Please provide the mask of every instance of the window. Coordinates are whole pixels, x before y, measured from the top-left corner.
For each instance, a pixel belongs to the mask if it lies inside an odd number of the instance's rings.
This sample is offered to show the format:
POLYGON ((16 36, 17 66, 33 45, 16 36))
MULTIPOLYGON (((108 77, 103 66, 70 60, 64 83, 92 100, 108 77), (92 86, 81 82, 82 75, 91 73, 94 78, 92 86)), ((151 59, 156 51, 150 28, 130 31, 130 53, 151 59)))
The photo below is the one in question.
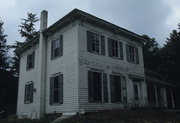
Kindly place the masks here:
POLYGON ((59 75, 54 76, 50 78, 50 105, 55 104, 62 104, 63 102, 63 74, 59 74, 59 75))
POLYGON ((139 101, 139 87, 137 83, 134 83, 134 97, 135 101, 139 101))
POLYGON ((130 62, 137 63, 138 65, 139 61, 138 48, 133 46, 127 45, 126 46, 127 50, 126 48, 127 52, 127 61, 130 62))
POLYGON ((108 38, 108 46, 109 56, 112 57, 116 58, 123 59, 123 48, 122 43, 116 40, 108 38))
POLYGON ((127 100, 127 94, 126 87, 125 78, 124 76, 116 75, 110 75, 110 82, 111 98, 111 102, 113 103, 120 102, 124 102, 122 101, 126 102, 127 100))
POLYGON ((105 55, 105 40, 104 36, 93 32, 87 31, 87 50, 90 52, 96 53, 100 54, 105 55))
POLYGON ((51 59, 54 59, 63 55, 63 37, 61 34, 61 36, 57 38, 51 42, 51 59))
POLYGON ((33 90, 34 86, 33 88, 34 84, 33 82, 28 82, 25 86, 25 94, 24 103, 26 104, 34 102, 33 101, 33 90))
POLYGON ((34 68, 35 55, 35 51, 34 50, 31 54, 27 55, 27 70, 34 68))
POLYGON ((108 74, 94 71, 88 71, 88 90, 89 102, 108 102, 108 95, 107 80, 107 75, 108 74))

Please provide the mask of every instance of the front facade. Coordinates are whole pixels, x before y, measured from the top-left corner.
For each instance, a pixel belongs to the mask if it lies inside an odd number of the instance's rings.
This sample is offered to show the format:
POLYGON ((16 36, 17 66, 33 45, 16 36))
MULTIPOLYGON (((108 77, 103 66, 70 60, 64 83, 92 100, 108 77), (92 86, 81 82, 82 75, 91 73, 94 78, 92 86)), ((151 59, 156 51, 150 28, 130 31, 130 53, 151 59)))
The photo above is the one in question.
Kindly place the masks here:
POLYGON ((126 30, 79 10, 75 9, 64 17, 51 26, 47 28, 47 12, 43 11, 41 15, 41 22, 40 35, 31 41, 25 44, 19 49, 17 51, 20 55, 20 65, 19 88, 18 97, 17 114, 19 118, 39 118, 45 114, 55 113, 72 114, 93 111, 115 109, 131 107, 135 106, 140 107, 147 106, 148 101, 143 59, 141 41, 144 40, 141 36, 126 30))

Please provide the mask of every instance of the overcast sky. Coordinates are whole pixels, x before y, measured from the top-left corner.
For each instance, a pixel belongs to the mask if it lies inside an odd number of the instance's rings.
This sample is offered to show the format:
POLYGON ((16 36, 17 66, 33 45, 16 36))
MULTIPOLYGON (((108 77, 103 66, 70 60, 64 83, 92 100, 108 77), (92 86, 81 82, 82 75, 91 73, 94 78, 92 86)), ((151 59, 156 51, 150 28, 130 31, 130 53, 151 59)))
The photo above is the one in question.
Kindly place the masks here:
MULTIPOLYGON (((52 25, 55 22, 62 17, 75 8, 79 9, 103 19, 108 21, 119 26, 134 32, 140 35, 145 34, 155 38, 161 46, 165 43, 165 39, 169 36, 169 34, 173 29, 177 29, 177 24, 180 23, 180 0, 0 0, 0 15, 1 19, 4 23, 5 34, 7 34, 8 44, 13 44, 16 40, 21 41, 25 40, 20 37, 18 30, 18 26, 21 22, 21 18, 27 18, 27 12, 31 12, 35 14, 39 17, 42 10, 47 10, 49 18, 48 19, 48 26, 52 25)), ((36 24, 37 30, 39 30, 39 23, 36 24)))

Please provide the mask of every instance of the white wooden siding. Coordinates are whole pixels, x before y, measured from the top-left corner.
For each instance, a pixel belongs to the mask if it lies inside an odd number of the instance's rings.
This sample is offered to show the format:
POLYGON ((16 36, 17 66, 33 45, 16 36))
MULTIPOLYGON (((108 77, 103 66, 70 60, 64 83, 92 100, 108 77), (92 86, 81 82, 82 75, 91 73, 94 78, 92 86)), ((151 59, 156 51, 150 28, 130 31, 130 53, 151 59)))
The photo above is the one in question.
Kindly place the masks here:
POLYGON ((37 45, 33 47, 27 51, 22 54, 20 60, 20 70, 19 79, 18 96, 17 113, 19 115, 20 119, 21 117, 36 118, 37 114, 38 105, 37 104, 37 99, 40 98, 36 95, 39 95, 38 88, 38 71, 38 58, 39 52, 38 43, 37 45), (37 91, 35 92, 33 92, 33 102, 28 104, 26 104, 24 103, 25 85, 25 84, 30 81, 33 81, 34 83, 34 89, 35 87, 37 91), (35 52, 35 61, 34 68, 29 70, 26 69, 27 59, 27 55, 33 52, 34 50, 35 52))
POLYGON ((70 25, 66 28, 61 29, 56 32, 51 36, 48 38, 47 47, 47 61, 46 80, 46 106, 45 113, 52 113, 56 112, 59 113, 78 112, 78 70, 77 45, 78 47, 77 38, 77 26, 73 24, 74 25, 70 25), (57 105, 50 105, 49 103, 50 85, 50 77, 54 74, 59 73, 60 71, 63 75, 63 104, 57 105), (63 56, 56 58, 58 59, 51 60, 51 41, 58 36, 62 34, 63 36, 63 56))
MULTIPOLYGON (((88 24, 84 24, 80 23, 78 29, 78 41, 79 53, 78 51, 79 66, 79 109, 82 110, 88 111, 97 110, 107 109, 120 108, 124 107, 125 104, 121 103, 117 104, 118 103, 89 103, 88 100, 88 76, 87 71, 91 68, 100 69, 98 70, 103 70, 103 72, 107 73, 108 77, 108 85, 109 83, 109 75, 113 72, 119 73, 126 77, 128 103, 132 104, 133 100, 133 85, 132 80, 127 76, 130 74, 138 75, 144 77, 144 66, 142 54, 142 49, 141 44, 135 42, 125 37, 120 36, 107 31, 101 28, 98 28, 92 25, 88 24), (105 56, 103 55, 94 54, 89 52, 87 52, 87 30, 91 30, 96 31, 101 34, 105 36, 105 48, 106 46, 105 52, 105 56), (115 59, 108 56, 108 45, 107 38, 109 37, 119 40, 123 43, 123 60, 115 59), (137 47, 139 51, 139 58, 140 64, 136 64, 127 62, 126 49, 126 44, 130 44, 137 47)), ((145 88, 144 84, 142 84, 142 92, 145 92, 144 88, 145 88)), ((143 97, 147 96, 142 94, 142 98, 143 97)), ((109 91, 109 95, 107 96, 110 96, 110 88, 109 91)), ((144 83, 146 82, 141 82, 144 83)), ((110 97, 109 100, 110 102, 110 97)))

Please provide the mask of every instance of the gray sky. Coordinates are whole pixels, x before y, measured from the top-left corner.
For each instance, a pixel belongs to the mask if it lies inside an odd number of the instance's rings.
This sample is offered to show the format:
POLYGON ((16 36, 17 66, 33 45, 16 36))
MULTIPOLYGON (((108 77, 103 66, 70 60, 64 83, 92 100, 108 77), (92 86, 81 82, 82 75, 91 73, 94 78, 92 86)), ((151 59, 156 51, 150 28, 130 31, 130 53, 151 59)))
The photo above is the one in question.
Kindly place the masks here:
MULTIPOLYGON (((173 29, 177 29, 177 24, 180 23, 180 0, 1 0, 0 7, 0 16, 4 23, 5 32, 8 36, 8 44, 13 44, 16 40, 21 41, 25 40, 20 37, 18 30, 18 26, 21 22, 21 18, 27 18, 27 12, 31 12, 35 14, 39 17, 42 10, 47 10, 49 18, 48 19, 48 26, 52 25, 55 22, 69 12, 75 8, 77 8, 91 14, 108 21, 119 26, 134 32, 140 35, 145 34, 155 38, 161 46, 165 43, 165 39, 169 36, 169 34, 173 29)), ((36 26, 39 31, 39 21, 36 26)))

